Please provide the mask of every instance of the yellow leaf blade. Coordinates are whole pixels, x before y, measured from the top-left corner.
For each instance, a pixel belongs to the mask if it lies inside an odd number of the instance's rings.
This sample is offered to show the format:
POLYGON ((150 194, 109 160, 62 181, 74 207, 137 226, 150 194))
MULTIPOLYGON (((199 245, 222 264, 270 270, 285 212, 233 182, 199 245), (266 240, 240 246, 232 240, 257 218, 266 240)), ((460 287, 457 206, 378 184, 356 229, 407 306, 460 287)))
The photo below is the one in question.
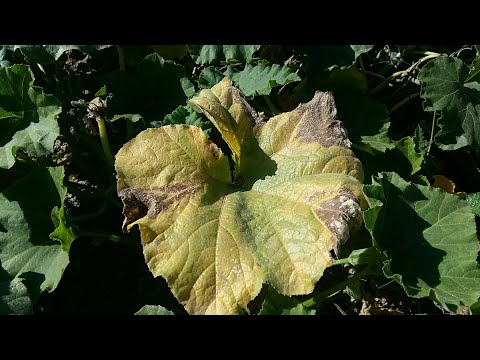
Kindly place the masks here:
POLYGON ((233 158, 237 166, 237 173, 242 173, 242 158, 247 150, 249 139, 253 138, 252 128, 261 122, 257 114, 240 94, 239 90, 234 87, 231 80, 226 76, 224 79, 210 89, 202 90, 197 97, 192 98, 189 102, 190 105, 202 111, 220 132, 223 138, 230 148, 233 154, 233 158))
POLYGON ((336 116, 332 95, 317 94, 311 102, 300 106, 292 112, 280 115, 263 124, 227 78, 220 83, 191 101, 215 123, 230 147, 237 165, 234 174, 237 183, 232 184, 228 160, 215 145, 210 142, 199 128, 187 126, 167 126, 142 132, 119 151, 116 158, 117 186, 125 208, 125 230, 137 223, 140 229, 146 262, 154 275, 164 277, 178 300, 193 314, 236 314, 258 295, 264 282, 271 283, 281 294, 290 295, 309 294, 325 270, 333 261, 330 251, 337 249, 361 223, 361 209, 365 204, 361 190, 363 175, 361 164, 349 148, 349 143, 336 116), (237 180, 242 177, 244 181, 242 186, 237 180))

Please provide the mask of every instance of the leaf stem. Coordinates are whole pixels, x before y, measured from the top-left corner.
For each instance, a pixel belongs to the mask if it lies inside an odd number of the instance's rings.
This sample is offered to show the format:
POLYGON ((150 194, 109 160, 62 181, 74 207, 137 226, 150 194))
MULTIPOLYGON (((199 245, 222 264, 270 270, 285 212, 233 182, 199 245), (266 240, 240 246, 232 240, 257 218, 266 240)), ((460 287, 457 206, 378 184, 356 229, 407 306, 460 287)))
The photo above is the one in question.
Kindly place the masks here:
POLYGON ((362 57, 360 54, 358 57, 358 61, 362 72, 365 73, 365 69, 364 64, 362 58, 362 57))
POLYGON ((45 76, 48 76, 44 68, 41 64, 37 63, 36 62, 37 66, 45 76))
POLYGON ((133 136, 133 129, 132 122, 127 119, 125 119, 126 123, 126 141, 130 140, 133 136))
POLYGON ((381 79, 384 80, 385 80, 385 76, 381 75, 382 74, 377 73, 367 70, 364 71, 366 75, 370 75, 381 79))
POLYGON ((430 152, 431 146, 433 141, 433 137, 435 125, 435 123, 436 109, 433 114, 432 126, 431 131, 429 142, 427 150, 427 156, 430 152))
POLYGON ((76 217, 71 217, 71 221, 75 223, 81 222, 95 218, 100 216, 104 213, 105 213, 108 207, 108 203, 106 202, 104 202, 100 208, 96 211, 95 212, 83 215, 75 216, 76 217))
POLYGON ((412 94, 395 105, 393 106, 389 112, 389 114, 391 114, 407 103, 411 100, 415 98, 420 95, 420 91, 416 93, 412 94))
POLYGON ((434 55, 436 57, 444 55, 446 55, 447 54, 436 53, 438 52, 426 51, 422 51, 415 50, 411 51, 407 51, 412 54, 426 55, 426 56, 430 55, 434 55))
POLYGON ((26 162, 24 163, 35 164, 35 162, 26 154, 20 149, 16 149, 18 150, 15 153, 15 158, 19 160, 26 162))
POLYGON ((383 82, 378 85, 372 90, 370 91, 370 95, 373 95, 379 92, 384 88, 393 80, 397 77, 402 77, 407 76, 414 77, 414 74, 409 72, 408 70, 402 70, 394 73, 386 78, 383 82))
MULTIPOLYGON (((119 67, 121 72, 125 72, 126 70, 125 62, 124 49, 117 45, 117 49, 119 60, 119 67)), ((125 119, 126 123, 126 141, 130 140, 132 136, 133 132, 132 123, 127 119, 125 119)))
POLYGON ((333 264, 332 265, 332 266, 339 265, 349 264, 349 258, 347 257, 348 258, 344 258, 335 260, 333 264))
POLYGON ((280 113, 279 109, 274 105, 268 95, 264 95, 263 97, 273 115, 276 115, 280 113))
POLYGON ((55 86, 56 96, 61 99, 63 98, 62 81, 62 70, 61 66, 59 62, 55 62, 55 86))
POLYGON ((320 292, 316 294, 311 298, 307 300, 302 303, 305 307, 309 308, 312 307, 321 301, 342 290, 352 283, 364 277, 369 271, 368 267, 364 269, 357 272, 352 276, 343 281, 324 291, 320 292))
POLYGON ((117 45, 117 51, 119 59, 119 65, 120 71, 126 71, 125 60, 124 49, 117 45))
POLYGON ((422 63, 430 59, 432 59, 441 56, 441 54, 436 53, 432 53, 430 54, 425 56, 420 59, 410 67, 407 71, 411 71, 417 68, 422 63))
POLYGON ((391 280, 387 282, 378 287, 377 286, 377 290, 381 289, 395 282, 395 280, 391 280))
MULTIPOLYGON (((372 96, 380 91, 386 86, 395 78, 399 76, 403 77, 408 76, 412 78, 417 78, 413 72, 422 63, 430 59, 442 56, 442 54, 431 52, 429 51, 427 55, 421 58, 407 69, 405 70, 398 71, 388 77, 381 83, 370 92, 372 96)), ((423 52, 426 54, 428 52, 423 52)))
POLYGON ((103 233, 87 231, 79 231, 77 235, 80 237, 97 238, 101 238, 121 244, 127 245, 130 246, 137 247, 141 244, 138 243, 122 237, 120 236, 103 233))
POLYGON ((122 237, 105 233, 94 232, 90 231, 79 231, 78 233, 78 237, 88 237, 93 238, 97 237, 99 238, 103 238, 116 242, 121 242, 122 238, 122 237))
POLYGON ((109 165, 113 168, 114 166, 114 159, 111 152, 109 144, 108 139, 107 133, 105 125, 105 120, 102 118, 97 118, 97 122, 99 130, 99 133, 103 150, 105 155, 105 157, 109 165))

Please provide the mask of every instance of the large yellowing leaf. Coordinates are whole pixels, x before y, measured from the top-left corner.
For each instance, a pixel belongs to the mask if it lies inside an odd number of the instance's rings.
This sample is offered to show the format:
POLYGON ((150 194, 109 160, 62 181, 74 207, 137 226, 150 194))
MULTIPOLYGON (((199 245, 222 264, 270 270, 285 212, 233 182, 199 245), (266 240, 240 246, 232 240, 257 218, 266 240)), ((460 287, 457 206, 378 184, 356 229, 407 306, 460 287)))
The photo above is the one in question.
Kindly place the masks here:
POLYGON ((260 124, 260 118, 245 100, 241 96, 239 90, 234 87, 230 79, 226 77, 221 82, 209 89, 202 90, 198 97, 193 98, 189 103, 196 108, 204 112, 209 119, 220 132, 232 151, 234 160, 237 166, 235 174, 242 172, 243 160, 247 152, 253 152, 253 156, 257 155, 255 151, 250 150, 256 146, 247 140, 254 138, 252 134, 254 126, 260 124))
POLYGON ((178 300, 193 314, 236 314, 258 295, 264 282, 268 282, 281 294, 290 296, 310 293, 325 270, 333 261, 331 251, 347 240, 351 232, 360 225, 363 200, 361 193, 362 166, 349 148, 350 144, 336 115, 333 97, 328 93, 317 93, 311 101, 288 113, 281 114, 264 123, 233 86, 230 79, 226 78, 211 89, 202 91, 191 103, 203 111, 219 130, 230 148, 236 167, 232 177, 227 158, 217 146, 208 140, 200 128, 186 125, 171 125, 144 131, 122 147, 115 157, 118 176, 118 192, 124 204, 124 231, 137 224, 140 229, 146 262, 154 276, 164 276, 178 300))

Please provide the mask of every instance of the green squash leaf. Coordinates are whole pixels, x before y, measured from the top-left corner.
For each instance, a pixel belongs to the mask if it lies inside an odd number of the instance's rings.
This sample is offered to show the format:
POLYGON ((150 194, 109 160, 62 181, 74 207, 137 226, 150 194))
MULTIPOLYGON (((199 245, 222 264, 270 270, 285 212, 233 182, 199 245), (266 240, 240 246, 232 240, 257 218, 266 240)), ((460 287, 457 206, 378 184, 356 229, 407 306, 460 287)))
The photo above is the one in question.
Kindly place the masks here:
POLYGON ((63 203, 66 193, 66 189, 62 184, 64 173, 64 167, 47 168, 37 169, 0 193, 0 260, 2 268, 13 278, 22 278, 34 300, 44 290, 51 291, 55 290, 69 261, 68 251, 74 238, 73 230, 65 225, 64 207, 63 203))
POLYGON ((424 155, 416 151, 417 147, 415 143, 413 138, 409 136, 403 138, 399 141, 394 142, 397 149, 401 152, 408 162, 411 169, 410 174, 412 175, 421 170, 421 166, 424 159, 424 155))
POLYGON ((136 72, 117 71, 107 74, 105 79, 106 93, 112 93, 113 97, 108 104, 109 117, 112 118, 116 115, 120 117, 126 117, 121 114, 138 114, 144 118, 147 122, 163 120, 164 116, 171 112, 184 103, 189 96, 193 95, 191 82, 186 78, 184 67, 171 61, 165 60, 157 54, 151 54, 142 61, 139 64, 136 72))
POLYGON ((253 97, 259 95, 269 95, 273 88, 301 80, 301 78, 289 68, 275 64, 271 66, 265 66, 263 63, 255 66, 248 64, 243 71, 235 74, 232 78, 232 80, 235 84, 246 97, 253 97))
POLYGON ((476 56, 475 60, 471 63, 469 73, 466 82, 470 82, 474 81, 479 82, 480 78, 480 46, 477 45, 475 46, 476 50, 476 56))
POLYGON ((159 122, 155 121, 150 124, 154 127, 160 127, 164 125, 177 125, 182 124, 191 125, 199 127, 203 130, 205 134, 209 135, 211 128, 211 124, 203 119, 201 115, 194 111, 191 107, 184 106, 180 106, 170 114, 166 115, 163 122, 159 122))
POLYGON ((451 57, 442 56, 435 59, 424 66, 417 77, 422 83, 421 97, 425 99, 423 108, 427 111, 440 110, 442 115, 438 122, 441 130, 435 135, 435 142, 442 150, 454 150, 469 145, 479 149, 480 145, 480 84, 475 81, 467 82, 469 77, 469 69, 460 59, 451 57))
POLYGON ((152 47, 156 53, 166 59, 172 59, 176 58, 181 59, 187 54, 188 50, 186 45, 153 45, 152 47))
POLYGON ((387 149, 392 149, 396 146, 388 136, 388 129, 390 125, 388 111, 385 105, 377 101, 366 96, 348 92, 339 91, 335 93, 335 98, 338 109, 338 114, 344 125, 348 133, 349 138, 356 147, 362 150, 373 154, 372 149, 376 150, 384 154, 387 149))
POLYGON ((307 76, 308 86, 324 91, 332 91, 336 93, 342 91, 354 92, 356 93, 365 94, 368 89, 368 84, 364 73, 357 69, 356 65, 352 65, 348 67, 335 67, 329 71, 326 71, 315 76, 307 76))
POLYGON ((306 309, 301 302, 297 299, 286 296, 280 294, 271 287, 268 287, 267 294, 262 305, 259 315, 315 315, 316 311, 306 309))
POLYGON ((379 253, 377 249, 373 247, 368 247, 370 248, 358 249, 352 251, 347 259, 349 264, 353 266, 357 266, 363 264, 367 264, 374 265, 380 261, 378 260, 384 259, 383 254, 379 253))
POLYGON ((331 69, 335 66, 342 67, 348 67, 352 65, 360 55, 369 51, 373 48, 373 45, 320 45, 316 46, 295 46, 294 48, 295 52, 302 53, 308 55, 308 66, 312 68, 313 71, 323 71, 327 69, 331 69))
POLYGON ((8 275, 4 273, 4 270, 0 268, 0 315, 12 314, 21 315, 31 314, 33 311, 32 303, 28 295, 27 289, 20 278, 11 279, 8 275))
POLYGON ((368 52, 374 48, 374 45, 350 45, 355 54, 355 59, 359 56, 363 54, 368 52))
POLYGON ((19 49, 26 59, 33 62, 41 64, 47 64, 54 63, 66 51, 76 49, 88 54, 110 47, 112 45, 2 45, 6 48, 13 51, 19 49))
POLYGON ((475 215, 480 216, 480 192, 475 193, 469 194, 466 196, 466 200, 470 207, 471 207, 472 211, 475 215))
POLYGON ((0 68, 4 67, 8 67, 12 65, 13 59, 13 54, 11 51, 4 47, 0 46, 0 68))
POLYGON ((471 314, 474 315, 480 315, 480 300, 470 306, 471 314))
POLYGON ((422 128, 418 125, 414 133, 413 139, 415 146, 415 151, 420 154, 424 157, 427 155, 428 144, 428 140, 425 140, 422 128))
POLYGON ((215 85, 222 80, 225 76, 222 72, 215 67, 214 66, 210 66, 204 69, 203 69, 199 77, 198 82, 200 89, 205 89, 213 87, 215 85))
POLYGON ((227 157, 196 126, 174 125, 145 130, 123 146, 116 155, 117 189, 124 206, 124 231, 137 224, 140 229, 145 258, 152 273, 165 278, 176 297, 191 314, 236 314, 257 296, 264 282, 270 283, 282 294, 290 296, 310 293, 323 272, 333 261, 330 251, 337 249, 361 223, 361 207, 366 206, 361 196, 362 166, 349 148, 350 144, 338 120, 332 95, 320 92, 307 104, 303 104, 291 112, 278 115, 263 123, 227 77, 210 90, 204 90, 190 102, 201 109, 220 131, 240 165, 232 178, 227 157))
POLYGON ((15 65, 11 67, 0 68, 0 168, 9 169, 14 165, 16 152, 21 149, 31 156, 36 157, 50 155, 53 151, 53 145, 59 133, 59 128, 56 117, 61 111, 61 103, 53 95, 45 95, 40 88, 33 86, 34 77, 29 67, 24 65, 15 65))
POLYGON ((438 189, 407 182, 395 173, 382 173, 369 185, 365 185, 363 190, 370 207, 364 214, 365 225, 372 235, 375 246, 386 254, 388 260, 384 262, 383 270, 386 276, 393 279, 402 285, 408 295, 412 297, 429 297, 438 302, 448 309, 455 311, 456 307, 463 304, 469 306, 480 298, 480 269, 476 259, 480 249, 477 236, 474 215, 467 202, 454 195, 438 189))
POLYGON ((123 114, 119 115, 116 115, 109 121, 114 122, 120 119, 124 119, 133 123, 135 123, 143 119, 143 117, 139 114, 123 114))
POLYGON ((260 49, 261 45, 189 45, 188 50, 195 63, 200 65, 217 64, 223 61, 229 62, 236 61, 243 63, 247 63, 251 62, 254 53, 260 49))
POLYGON ((160 305, 145 305, 139 310, 134 314, 136 315, 174 315, 174 313, 160 305))

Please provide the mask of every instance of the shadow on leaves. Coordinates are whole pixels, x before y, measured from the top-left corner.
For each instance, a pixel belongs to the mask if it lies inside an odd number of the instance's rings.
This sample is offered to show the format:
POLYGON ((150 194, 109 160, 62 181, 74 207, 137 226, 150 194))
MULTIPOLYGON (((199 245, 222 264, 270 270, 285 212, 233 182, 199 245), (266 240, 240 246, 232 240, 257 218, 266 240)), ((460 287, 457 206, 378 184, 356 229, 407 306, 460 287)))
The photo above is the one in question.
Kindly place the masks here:
POLYGON ((419 189, 412 185, 408 185, 404 192, 385 179, 381 179, 384 196, 384 205, 380 211, 376 220, 374 232, 377 243, 391 258, 390 267, 391 273, 401 275, 403 284, 409 288, 409 295, 417 295, 420 291, 420 280, 432 288, 440 284, 439 266, 447 252, 432 247, 426 240, 423 234, 431 225, 420 217, 413 207, 413 203, 424 200, 428 200, 419 189))

